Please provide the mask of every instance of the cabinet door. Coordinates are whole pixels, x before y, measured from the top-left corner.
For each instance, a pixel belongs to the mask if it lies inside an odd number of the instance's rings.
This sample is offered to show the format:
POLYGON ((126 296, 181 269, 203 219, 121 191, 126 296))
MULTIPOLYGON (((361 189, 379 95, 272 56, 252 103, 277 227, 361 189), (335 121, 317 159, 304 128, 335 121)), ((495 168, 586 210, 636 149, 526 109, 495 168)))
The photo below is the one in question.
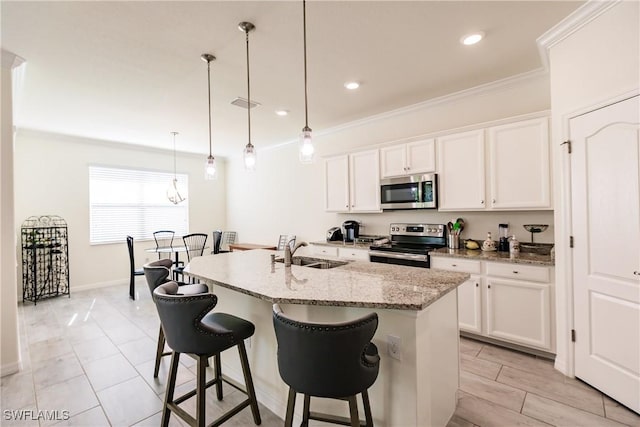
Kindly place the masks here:
POLYGON ((548 118, 539 118, 493 127, 488 130, 489 145, 490 207, 497 209, 551 209, 550 183, 548 118))
POLYGON ((406 144, 406 161, 407 173, 413 174, 433 172, 436 170, 435 153, 435 139, 426 139, 428 140, 417 141, 406 144))
POLYGON ((349 170, 350 174, 350 212, 380 212, 380 190, 379 157, 379 150, 376 149, 350 154, 350 166, 349 170))
POLYGON ((547 350, 551 350, 550 303, 550 286, 546 284, 498 279, 487 277, 484 299, 486 308, 486 335, 499 339, 503 339, 515 343, 536 347, 547 350))
POLYGON ((369 255, 368 250, 364 249, 360 249, 344 247, 340 247, 342 248, 338 248, 338 257, 351 260, 369 261, 369 255))
POLYGON ((335 212, 347 212, 349 209, 349 159, 347 155, 344 155, 326 159, 325 164, 325 207, 326 211, 335 212))
POLYGON ((406 163, 406 148, 404 143, 400 145, 398 145, 380 148, 381 166, 381 177, 384 178, 402 176, 407 174, 406 163))
POLYGON ((480 276, 471 276, 471 278, 457 288, 458 296, 458 311, 459 329, 474 333, 481 334, 482 330, 481 317, 482 319, 481 292, 481 280, 480 276))
POLYGON ((437 139, 438 162, 439 210, 477 210, 485 208, 485 169, 484 130, 479 130, 444 136, 437 139))

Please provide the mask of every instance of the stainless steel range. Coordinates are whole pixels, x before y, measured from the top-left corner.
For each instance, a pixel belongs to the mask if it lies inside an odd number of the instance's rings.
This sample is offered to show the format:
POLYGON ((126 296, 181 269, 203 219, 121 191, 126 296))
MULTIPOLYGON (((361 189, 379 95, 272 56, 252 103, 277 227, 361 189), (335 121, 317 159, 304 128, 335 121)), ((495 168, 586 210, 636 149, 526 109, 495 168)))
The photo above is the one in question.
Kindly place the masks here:
POLYGON ((392 223, 390 226, 390 236, 391 240, 388 244, 370 246, 369 254, 371 262, 378 262, 404 265, 428 268, 430 267, 429 251, 446 246, 445 224, 418 224, 392 223))

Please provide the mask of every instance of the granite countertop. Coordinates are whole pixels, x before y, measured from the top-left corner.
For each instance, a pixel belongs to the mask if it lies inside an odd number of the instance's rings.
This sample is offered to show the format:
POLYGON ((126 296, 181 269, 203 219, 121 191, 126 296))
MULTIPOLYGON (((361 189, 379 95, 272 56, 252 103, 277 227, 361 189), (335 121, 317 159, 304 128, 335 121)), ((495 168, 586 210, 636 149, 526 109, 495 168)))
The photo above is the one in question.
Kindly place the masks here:
MULTIPOLYGON (((293 265, 289 268, 278 262, 272 265, 270 255, 275 252, 264 250, 253 250, 195 257, 185 269, 185 273, 210 285, 218 285, 274 303, 358 307, 383 309, 422 310, 464 282, 469 278, 469 274, 361 261, 349 261, 346 265, 325 270, 293 265)), ((339 259, 323 256, 324 259, 339 259)))
POLYGON ((555 264, 550 255, 545 255, 534 253, 520 252, 517 258, 510 258, 509 252, 500 252, 496 251, 490 252, 479 250, 457 249, 441 248, 430 252, 430 256, 435 257, 439 257, 462 258, 481 261, 501 262, 505 263, 534 265, 545 266, 554 266, 555 264))

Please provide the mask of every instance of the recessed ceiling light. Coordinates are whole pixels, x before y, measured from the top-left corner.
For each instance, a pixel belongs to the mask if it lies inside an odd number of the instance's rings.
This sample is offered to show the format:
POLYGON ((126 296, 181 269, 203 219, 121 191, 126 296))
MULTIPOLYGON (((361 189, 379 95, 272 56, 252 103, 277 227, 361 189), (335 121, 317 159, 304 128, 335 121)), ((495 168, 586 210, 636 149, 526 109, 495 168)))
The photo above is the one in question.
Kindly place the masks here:
POLYGON ((276 115, 281 116, 286 116, 290 113, 289 112, 288 110, 277 110, 275 111, 276 115))
POLYGON ((359 83, 354 81, 355 82, 346 82, 344 85, 344 87, 350 90, 354 90, 358 88, 359 88, 360 84, 359 83))
POLYGON ((461 38, 461 43, 465 45, 472 45, 477 43, 482 40, 484 36, 484 32, 477 32, 475 33, 466 35, 461 38))

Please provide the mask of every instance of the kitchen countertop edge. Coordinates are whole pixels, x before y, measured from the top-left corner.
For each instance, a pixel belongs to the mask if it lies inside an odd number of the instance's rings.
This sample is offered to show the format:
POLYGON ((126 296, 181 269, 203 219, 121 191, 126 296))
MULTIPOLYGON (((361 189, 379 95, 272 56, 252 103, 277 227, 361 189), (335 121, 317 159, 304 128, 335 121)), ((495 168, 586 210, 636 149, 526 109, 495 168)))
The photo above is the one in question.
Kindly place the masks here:
POLYGON ((522 253, 517 257, 511 258, 509 254, 505 252, 462 249, 439 248, 428 253, 433 257, 462 258, 471 260, 506 263, 513 264, 519 264, 539 266, 554 267, 555 263, 551 256, 529 253, 522 253))

